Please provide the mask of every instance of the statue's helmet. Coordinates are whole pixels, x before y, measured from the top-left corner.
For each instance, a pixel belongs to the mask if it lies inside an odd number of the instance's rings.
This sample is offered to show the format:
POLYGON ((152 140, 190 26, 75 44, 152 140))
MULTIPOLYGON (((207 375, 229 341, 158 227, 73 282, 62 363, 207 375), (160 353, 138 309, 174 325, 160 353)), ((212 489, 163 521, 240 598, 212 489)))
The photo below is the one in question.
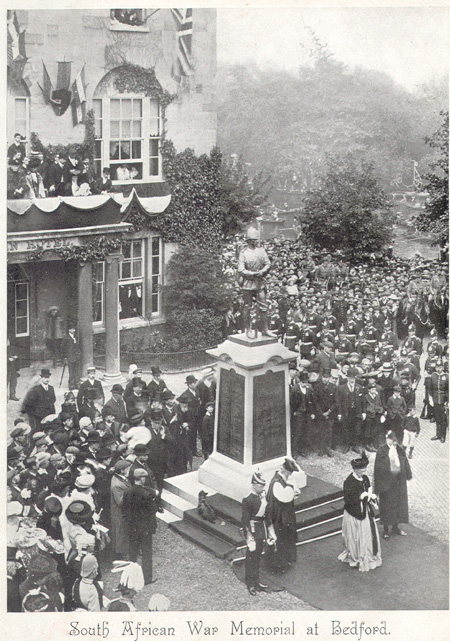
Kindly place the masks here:
POLYGON ((256 228, 251 227, 247 229, 246 238, 248 240, 259 240, 259 233, 256 228))

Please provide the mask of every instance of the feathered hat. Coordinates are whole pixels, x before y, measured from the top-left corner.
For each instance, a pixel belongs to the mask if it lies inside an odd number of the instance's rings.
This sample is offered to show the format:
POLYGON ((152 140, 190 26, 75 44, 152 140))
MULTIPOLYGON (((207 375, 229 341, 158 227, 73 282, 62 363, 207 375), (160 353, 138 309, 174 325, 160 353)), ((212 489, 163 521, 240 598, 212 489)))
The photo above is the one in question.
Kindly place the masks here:
POLYGON ((142 569, 140 565, 134 562, 120 561, 114 561, 112 572, 116 573, 120 572, 121 574, 117 590, 124 588, 138 592, 144 588, 144 579, 142 569))

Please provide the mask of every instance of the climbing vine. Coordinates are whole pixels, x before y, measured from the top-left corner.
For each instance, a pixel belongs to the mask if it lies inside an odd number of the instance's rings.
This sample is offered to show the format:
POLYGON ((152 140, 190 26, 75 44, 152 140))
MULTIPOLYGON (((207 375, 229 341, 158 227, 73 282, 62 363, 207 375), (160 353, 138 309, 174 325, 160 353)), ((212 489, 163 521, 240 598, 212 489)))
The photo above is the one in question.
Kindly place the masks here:
POLYGON ((172 142, 165 140, 161 146, 164 176, 169 185, 172 196, 171 203, 159 221, 162 234, 167 241, 180 243, 201 248, 214 253, 219 250, 221 239, 222 215, 219 198, 219 175, 222 156, 218 149, 214 148, 209 155, 205 154, 196 157, 193 150, 189 148, 178 154, 172 142))
POLYGON ((45 252, 49 252, 58 254, 66 262, 72 261, 77 262, 101 261, 109 254, 119 249, 121 245, 126 232, 124 234, 113 236, 97 236, 91 237, 89 241, 83 245, 67 245, 49 250, 39 248, 35 250, 28 255, 29 260, 40 260, 45 252))
POLYGON ((113 84, 119 93, 134 93, 152 97, 158 99, 163 110, 173 101, 176 96, 163 89, 157 78, 153 68, 145 68, 129 63, 127 63, 117 70, 117 75, 114 79, 113 84))

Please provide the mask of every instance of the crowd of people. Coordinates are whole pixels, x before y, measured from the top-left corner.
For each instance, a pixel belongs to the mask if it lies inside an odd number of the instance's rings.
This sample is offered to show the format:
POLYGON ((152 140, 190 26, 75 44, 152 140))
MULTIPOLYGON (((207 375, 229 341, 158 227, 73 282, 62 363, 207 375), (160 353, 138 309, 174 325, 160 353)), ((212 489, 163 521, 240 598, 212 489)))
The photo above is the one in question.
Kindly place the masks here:
MULTIPOLYGON (((212 452, 215 387, 213 368, 205 370, 200 380, 191 374, 186 377, 186 390, 177 398, 168 388, 158 367, 152 367, 151 381, 144 381, 140 367, 131 365, 128 385, 113 384, 110 399, 106 399, 94 366, 87 368, 87 379, 74 391, 66 391, 61 407, 56 407, 56 394, 51 382, 52 372, 47 368, 41 369, 38 383, 29 389, 22 401, 21 411, 13 426, 7 451, 8 523, 8 606, 11 611, 61 611, 106 609, 107 598, 102 593, 101 572, 114 561, 135 564, 140 555, 143 578, 136 583, 142 587, 154 582, 152 566, 152 538, 157 526, 156 514, 163 511, 161 496, 164 477, 186 473, 201 446, 205 459, 212 452), (40 589, 41 599, 33 600, 29 595, 40 589)), ((130 599, 139 590, 119 583, 122 597, 130 599)))
MULTIPOLYGON (((416 257, 412 260, 389 258, 357 266, 349 266, 340 255, 320 254, 300 245, 297 241, 275 240, 264 243, 272 269, 266 277, 267 299, 271 330, 290 349, 299 354, 291 366, 291 432, 293 454, 304 456, 311 452, 331 456, 336 448, 373 451, 384 442, 385 432, 394 430, 400 443, 407 442, 408 455, 412 457, 415 442, 419 429, 416 413, 436 422, 436 439, 445 442, 449 399, 445 391, 448 371, 447 319, 448 315, 448 265, 416 257), (425 399, 423 408, 416 408, 416 391, 419 384, 424 384, 425 399), (426 362, 420 362, 426 349, 426 362)), ((225 335, 243 330, 243 299, 237 286, 233 293, 233 306, 225 316, 225 335)), ((223 266, 231 281, 236 272, 238 247, 230 244, 223 253, 223 266)))
MULTIPOLYGON (((20 133, 15 133, 14 141, 8 148, 7 191, 7 199, 38 199, 48 197, 58 197, 95 195, 112 192, 111 171, 109 167, 103 168, 101 177, 96 175, 91 159, 87 156, 81 157, 75 147, 69 147, 67 154, 57 151, 51 160, 45 157, 43 153, 34 151, 27 155, 25 141, 20 133)), ((133 179, 130 174, 127 179, 133 179)))
MULTIPOLYGON (((351 478, 344 487, 345 510, 344 535, 347 553, 340 559, 369 570, 379 565, 379 542, 373 530, 373 502, 379 501, 384 537, 402 533, 398 525, 407 519, 402 498, 420 428, 419 414, 436 424, 435 441, 446 442, 448 417, 447 266, 417 257, 411 261, 393 258, 356 267, 350 266, 339 256, 322 256, 293 241, 274 240, 264 244, 272 265, 266 279, 270 329, 298 356, 291 362, 290 397, 292 452, 297 459, 314 454, 332 457, 337 449, 356 452, 351 478), (367 466, 365 451, 377 451, 374 492, 364 473, 367 466), (424 408, 416 408, 417 385, 424 384, 424 408), (367 553, 363 560, 354 556, 359 548, 361 536, 367 553), (360 489, 360 504, 354 499, 360 489)), ((186 375, 184 392, 177 397, 168 387, 158 367, 151 367, 151 380, 145 381, 142 370, 133 364, 126 387, 115 383, 107 400, 94 366, 88 368, 84 382, 75 381, 58 408, 50 370, 42 367, 39 382, 28 390, 8 436, 8 606, 11 611, 98 609, 106 608, 100 577, 115 562, 144 575, 134 586, 153 583, 152 538, 157 528, 157 514, 164 511, 161 499, 164 477, 187 473, 200 451, 205 459, 212 453, 216 388, 214 367, 204 371, 199 380, 192 374, 186 375), (140 571, 134 567, 140 557, 140 571)), ((247 585, 251 594, 266 588, 258 580, 262 536, 273 542, 272 564, 274 571, 283 571, 295 561, 295 493, 290 478, 298 464, 289 458, 270 484, 266 501, 264 492, 265 480, 255 474, 244 520, 248 544, 247 585), (271 531, 256 532, 254 523, 265 522, 267 505, 271 531)), ((236 285, 233 306, 225 321, 226 335, 242 331, 242 294, 236 285)), ((235 280, 239 246, 226 246, 222 257, 225 273, 235 280)), ((123 581, 120 608, 133 609, 134 582, 123 581)))

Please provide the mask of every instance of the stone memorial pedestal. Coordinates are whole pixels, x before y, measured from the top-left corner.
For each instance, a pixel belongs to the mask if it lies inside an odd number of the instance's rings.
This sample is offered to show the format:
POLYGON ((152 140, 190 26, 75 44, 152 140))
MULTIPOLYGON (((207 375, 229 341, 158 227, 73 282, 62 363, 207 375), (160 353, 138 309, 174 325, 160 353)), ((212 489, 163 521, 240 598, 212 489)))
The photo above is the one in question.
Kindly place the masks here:
MULTIPOLYGON (((298 353, 290 351, 274 338, 262 337, 250 339, 244 334, 231 336, 215 349, 207 352, 218 360, 215 424, 213 452, 198 470, 198 481, 220 493, 239 501, 248 494, 252 474, 258 466, 268 482, 286 457, 291 457, 289 394, 289 375, 288 362, 296 358, 298 353)), ((306 486, 306 474, 301 471, 293 474, 294 484, 300 488, 306 486)))

